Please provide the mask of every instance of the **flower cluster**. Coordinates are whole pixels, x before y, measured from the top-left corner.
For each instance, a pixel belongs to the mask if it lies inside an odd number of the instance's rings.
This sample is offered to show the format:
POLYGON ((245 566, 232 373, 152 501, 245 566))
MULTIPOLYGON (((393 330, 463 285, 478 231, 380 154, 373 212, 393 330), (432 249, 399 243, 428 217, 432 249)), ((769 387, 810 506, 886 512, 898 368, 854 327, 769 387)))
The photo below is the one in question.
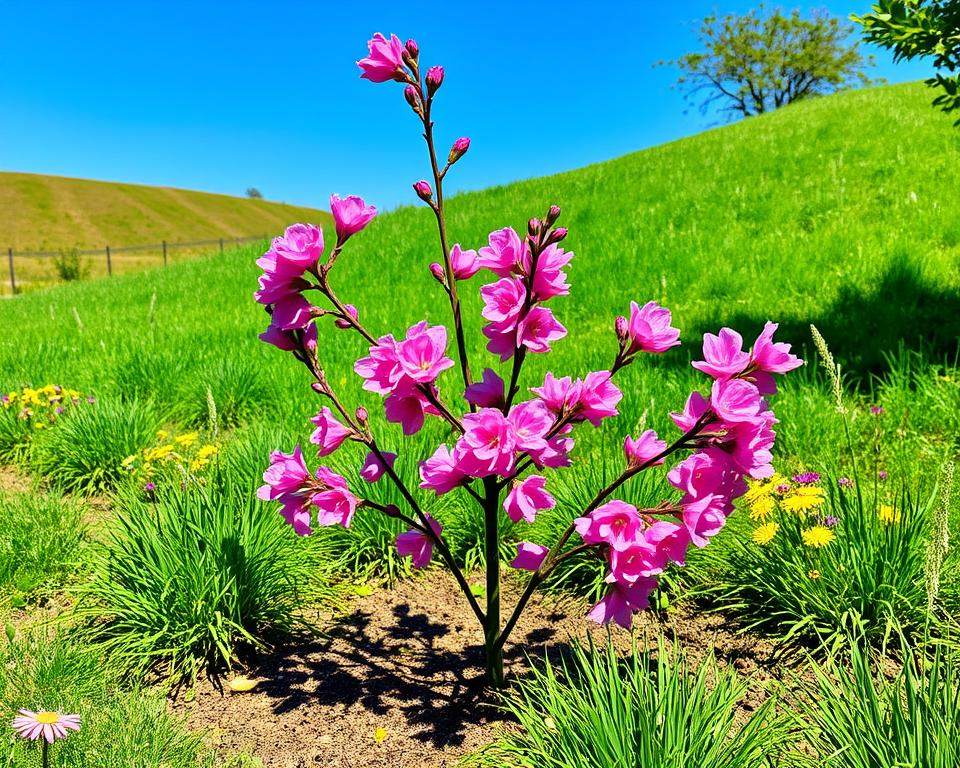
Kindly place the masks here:
MULTIPOLYGON (((749 490, 745 479, 770 477, 775 419, 764 396, 777 390, 772 377, 797 368, 802 362, 789 352, 789 345, 771 341, 777 325, 768 323, 750 351, 744 351, 741 335, 725 327, 718 335, 705 334, 702 360, 692 365, 714 378, 709 399, 697 392, 691 394, 682 413, 671 414, 674 422, 684 432, 679 443, 695 451, 667 472, 668 482, 683 495, 654 509, 640 511, 623 501, 611 500, 575 521, 575 528, 585 544, 599 546, 607 559, 609 592, 589 613, 594 620, 630 626, 632 613, 647 607, 649 595, 669 561, 682 565, 689 545, 703 547, 719 531, 734 508, 734 500, 749 490)), ((628 474, 662 462, 670 449, 651 429, 635 440, 627 436, 624 446, 628 474)), ((621 342, 621 350, 633 355, 634 342, 621 342)))
POLYGON ((140 452, 126 457, 122 463, 122 467, 141 482, 148 492, 155 490, 158 481, 168 468, 175 468, 178 481, 184 483, 203 479, 198 477, 207 470, 220 451, 218 443, 202 440, 199 432, 193 431, 177 435, 165 430, 159 430, 156 434, 156 444, 140 452))
POLYGON ((15 413, 17 419, 37 429, 47 428, 70 409, 84 403, 96 403, 95 397, 85 397, 78 391, 53 384, 49 384, 38 388, 26 387, 0 394, 0 404, 5 412, 15 413))
POLYGON ((832 543, 836 537, 835 529, 840 521, 836 516, 823 514, 822 509, 826 501, 824 489, 819 485, 820 475, 815 472, 803 472, 793 476, 791 481, 777 473, 762 481, 753 482, 744 497, 750 518, 760 524, 752 532, 752 541, 762 546, 769 544, 777 536, 784 524, 783 515, 799 521, 800 538, 806 546, 819 549, 832 543))

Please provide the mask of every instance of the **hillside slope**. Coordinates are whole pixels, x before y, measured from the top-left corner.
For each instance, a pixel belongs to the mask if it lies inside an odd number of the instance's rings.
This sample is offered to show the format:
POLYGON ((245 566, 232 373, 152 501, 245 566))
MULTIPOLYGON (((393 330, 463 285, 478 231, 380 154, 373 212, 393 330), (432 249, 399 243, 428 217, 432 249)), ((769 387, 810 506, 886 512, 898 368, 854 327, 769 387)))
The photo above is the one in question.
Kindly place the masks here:
POLYGON ((20 173, 0 173, 0 246, 17 250, 56 250, 69 247, 100 248, 107 244, 119 246, 168 241, 187 241, 266 234, 282 228, 292 220, 323 221, 328 215, 317 210, 279 203, 178 189, 20 173))
MULTIPOLYGON (((449 201, 451 239, 478 248, 491 230, 508 225, 519 227, 555 202, 563 208, 562 223, 569 228, 571 295, 556 301, 557 314, 570 332, 548 359, 531 355, 531 381, 546 364, 561 373, 609 364, 613 316, 628 309, 630 300, 659 299, 670 305, 686 346, 656 365, 679 366, 696 353, 702 333, 728 323, 750 335, 769 319, 781 321, 783 338, 809 345, 809 323, 819 326, 848 371, 863 373, 883 369, 885 355, 904 345, 934 353, 936 360, 956 354, 960 317, 960 132, 929 106, 929 91, 916 83, 851 92, 819 99, 580 170, 453 197, 449 201)), ((256 339, 267 318, 250 297, 256 285, 255 248, 246 249, 143 274, 63 286, 0 303, 0 324, 19 333, 0 337, 0 387, 51 381, 102 392, 132 387, 130 361, 149 368, 142 391, 174 403, 179 383, 219 374, 259 378, 286 387, 303 376, 256 339), (150 351, 144 354, 143 321, 150 317, 156 332, 150 351), (57 334, 35 318, 56 318, 57 334)), ((433 322, 448 322, 446 302, 427 269, 438 256, 431 211, 410 206, 377 218, 345 251, 332 278, 344 300, 360 306, 367 326, 377 333, 398 333, 426 315, 433 322)), ((324 326, 323 332, 343 381, 355 385, 349 364, 364 352, 360 342, 324 326)), ((468 328, 480 327, 478 288, 485 275, 478 275, 461 290, 468 328)), ((482 350, 482 338, 473 333, 475 372, 494 362, 482 350)), ((663 389, 647 391, 638 379, 633 396, 647 408, 663 389)), ((483 162, 471 153, 463 162, 483 162)))

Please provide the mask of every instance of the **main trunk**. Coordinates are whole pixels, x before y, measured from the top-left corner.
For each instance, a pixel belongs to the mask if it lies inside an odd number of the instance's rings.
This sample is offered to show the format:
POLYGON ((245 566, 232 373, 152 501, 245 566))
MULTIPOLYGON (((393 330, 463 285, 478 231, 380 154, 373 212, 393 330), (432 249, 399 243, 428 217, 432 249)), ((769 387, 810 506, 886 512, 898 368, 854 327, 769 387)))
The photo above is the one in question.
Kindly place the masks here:
POLYGON ((489 478, 484 481, 485 495, 484 513, 485 518, 486 609, 485 642, 485 660, 487 681, 492 687, 499 688, 504 686, 503 656, 502 647, 496 646, 500 629, 500 573, 499 550, 499 496, 496 478, 489 478))

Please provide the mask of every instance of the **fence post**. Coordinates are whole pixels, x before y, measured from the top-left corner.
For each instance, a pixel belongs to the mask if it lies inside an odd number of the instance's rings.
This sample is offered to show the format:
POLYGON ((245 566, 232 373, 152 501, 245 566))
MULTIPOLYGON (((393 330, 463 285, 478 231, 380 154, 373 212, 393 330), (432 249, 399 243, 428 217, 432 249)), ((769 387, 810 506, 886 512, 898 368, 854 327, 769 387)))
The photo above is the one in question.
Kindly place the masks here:
POLYGON ((162 240, 163 260, 163 266, 166 267, 168 259, 167 250, 167 242, 162 240))
POLYGON ((17 291, 14 266, 13 251, 11 246, 8 250, 8 254, 9 272, 12 294, 16 295, 17 291))
POLYGON ((224 242, 223 238, 219 238, 219 243, 220 253, 222 254, 224 251, 224 242))
POLYGON ((111 252, 110 247, 108 244, 105 249, 106 253, 106 259, 108 276, 112 276, 112 269, 111 252))

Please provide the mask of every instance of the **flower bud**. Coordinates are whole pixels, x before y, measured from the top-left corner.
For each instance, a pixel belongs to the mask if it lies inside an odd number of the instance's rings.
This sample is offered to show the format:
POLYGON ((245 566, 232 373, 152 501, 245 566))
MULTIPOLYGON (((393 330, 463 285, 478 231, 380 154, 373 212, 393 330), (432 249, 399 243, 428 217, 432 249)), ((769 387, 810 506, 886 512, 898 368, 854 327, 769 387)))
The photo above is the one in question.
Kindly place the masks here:
POLYGON ((531 236, 535 236, 539 234, 542 228, 542 223, 539 219, 535 218, 531 218, 528 222, 528 232, 531 236))
MULTIPOLYGON (((352 327, 351 323, 346 318, 339 318, 334 321, 335 326, 341 329, 348 329, 352 327)), ((355 320, 358 318, 358 310, 353 304, 346 304, 345 307, 347 314, 355 320)))
POLYGON ((559 227, 552 230, 548 235, 546 242, 548 245, 562 241, 567 236, 567 228, 563 227, 559 227))
POLYGON ((426 77, 426 82, 428 93, 431 95, 437 91, 443 82, 444 76, 444 70, 442 66, 433 66, 428 69, 426 77))
POLYGON ((462 157, 466 153, 470 146, 470 139, 467 137, 459 137, 454 143, 448 155, 447 163, 450 164, 454 163, 462 157))
POLYGON ((362 425, 367 423, 368 419, 368 414, 367 410, 363 406, 359 406, 356 410, 355 414, 357 422, 362 425))
POLYGON ((404 96, 406 101, 417 114, 420 114, 422 110, 419 97, 415 87, 411 85, 409 85, 404 88, 404 96))
POLYGON ((551 205, 548 211, 546 219, 547 226, 552 226, 556 221, 559 217, 561 210, 559 206, 555 205, 551 205))
POLYGON ((390 517, 398 517, 401 513, 400 509, 396 505, 390 504, 385 506, 383 510, 384 514, 390 517))
POLYGON ((621 346, 625 344, 629 337, 629 328, 627 319, 623 316, 618 316, 615 321, 615 331, 618 339, 621 343, 621 346))
POLYGON ((431 273, 437 281, 441 283, 442 285, 445 284, 445 275, 443 267, 437 262, 431 263, 429 268, 431 273))
POLYGON ((416 41, 412 39, 408 39, 405 44, 405 51, 412 59, 416 60, 419 55, 419 49, 416 41))
POLYGON ((432 189, 428 182, 424 180, 420 180, 412 186, 419 198, 425 202, 430 202, 432 198, 432 189))

